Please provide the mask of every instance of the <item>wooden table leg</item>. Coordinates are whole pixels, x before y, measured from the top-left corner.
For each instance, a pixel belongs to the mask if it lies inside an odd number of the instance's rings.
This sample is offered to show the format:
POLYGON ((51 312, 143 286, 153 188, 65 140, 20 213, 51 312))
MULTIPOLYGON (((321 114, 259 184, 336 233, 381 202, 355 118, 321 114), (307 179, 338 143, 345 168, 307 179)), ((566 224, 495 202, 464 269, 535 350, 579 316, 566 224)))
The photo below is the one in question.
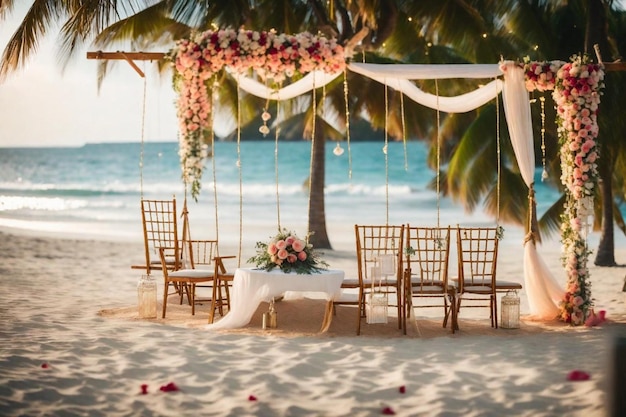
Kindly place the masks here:
POLYGON ((328 300, 325 307, 324 318, 322 324, 322 326, 320 332, 323 333, 327 332, 330 326, 332 321, 333 311, 333 302, 332 300, 328 300))

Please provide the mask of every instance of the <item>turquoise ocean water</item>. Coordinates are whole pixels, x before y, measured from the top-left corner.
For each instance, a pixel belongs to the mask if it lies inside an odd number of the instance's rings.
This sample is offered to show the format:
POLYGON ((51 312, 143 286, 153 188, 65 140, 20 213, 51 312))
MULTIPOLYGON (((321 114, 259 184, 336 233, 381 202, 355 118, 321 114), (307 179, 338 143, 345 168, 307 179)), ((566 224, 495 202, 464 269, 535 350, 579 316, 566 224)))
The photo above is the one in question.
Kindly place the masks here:
MULTIPOLYGON (((37 232, 120 240, 141 240, 140 198, 167 199, 175 195, 180 208, 186 195, 181 179, 177 143, 111 143, 59 148, 0 148, 0 225, 37 232)), ((271 141, 241 142, 218 142, 215 146, 215 175, 217 187, 217 201, 213 187, 213 162, 207 161, 201 194, 197 202, 187 197, 193 233, 196 237, 211 237, 216 233, 215 219, 217 207, 220 239, 247 240, 253 241, 270 236, 276 231, 279 213, 281 226, 306 234, 308 197, 303 185, 309 174, 310 142, 279 142, 277 165, 275 159, 275 143, 271 141), (240 156, 241 170, 236 164, 240 156)), ((435 225, 439 214, 441 224, 495 224, 495 220, 479 211, 472 214, 465 213, 461 205, 446 198, 439 198, 439 212, 436 192, 427 187, 436 174, 426 166, 426 147, 420 142, 389 143, 387 156, 388 171, 381 142, 352 142, 349 153, 345 142, 343 156, 333 155, 334 143, 327 143, 325 208, 328 234, 331 240, 352 239, 354 224, 399 223, 435 225)), ((549 206, 557 194, 538 182, 539 211, 549 206)))

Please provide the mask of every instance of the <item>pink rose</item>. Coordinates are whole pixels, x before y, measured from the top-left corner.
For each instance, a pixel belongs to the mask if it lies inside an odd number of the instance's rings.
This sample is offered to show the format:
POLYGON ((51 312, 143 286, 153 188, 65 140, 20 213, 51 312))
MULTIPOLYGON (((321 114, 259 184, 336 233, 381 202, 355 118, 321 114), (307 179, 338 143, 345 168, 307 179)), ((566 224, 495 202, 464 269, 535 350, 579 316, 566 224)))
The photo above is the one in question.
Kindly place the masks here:
POLYGON ((268 246, 267 253, 271 255, 275 255, 278 251, 276 244, 272 243, 268 246))
POLYGON ((288 245, 294 244, 292 243, 297 239, 293 236, 289 236, 286 240, 285 238, 285 243, 288 245))
POLYGON ((301 261, 305 261, 307 258, 307 253, 303 251, 302 251, 297 254, 297 258, 301 261))
POLYGON ((297 239, 292 242, 292 247, 296 252, 300 252, 304 249, 305 245, 303 241, 298 239, 297 239))
POLYGON ((287 262, 292 263, 292 264, 296 262, 298 258, 297 257, 295 254, 291 253, 287 255, 287 262))
POLYGON ((289 254, 286 249, 280 249, 277 253, 277 255, 279 259, 283 260, 287 258, 289 254))
POLYGON ((275 244, 278 250, 282 250, 286 248, 287 247, 287 243, 285 241, 281 239, 282 240, 278 240, 275 244))

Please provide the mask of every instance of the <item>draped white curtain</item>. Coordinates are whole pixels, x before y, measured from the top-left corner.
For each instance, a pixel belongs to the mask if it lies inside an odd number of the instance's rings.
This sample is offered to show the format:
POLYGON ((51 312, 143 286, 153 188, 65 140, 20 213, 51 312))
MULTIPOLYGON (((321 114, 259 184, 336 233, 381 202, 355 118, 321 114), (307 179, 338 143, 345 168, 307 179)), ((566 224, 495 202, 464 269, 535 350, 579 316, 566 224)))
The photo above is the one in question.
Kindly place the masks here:
POLYGON ((312 71, 298 81, 278 89, 274 89, 252 78, 246 76, 233 74, 231 73, 238 82, 240 88, 248 93, 261 98, 276 100, 288 100, 299 96, 310 91, 314 88, 320 88, 326 85, 343 73, 341 72, 330 74, 320 71, 312 71))
MULTIPOLYGON (((409 98, 422 105, 449 113, 461 113, 470 111, 483 105, 493 99, 502 91, 506 118, 513 147, 523 179, 529 188, 534 184, 534 147, 530 106, 523 69, 510 60, 500 65, 451 64, 419 65, 406 64, 402 65, 352 63, 347 66, 349 70, 375 80, 405 94, 409 98), (449 78, 468 78, 481 79, 496 78, 492 82, 471 92, 453 97, 436 96, 423 91, 410 81, 420 79, 447 79, 449 78), (504 82, 497 78, 502 75, 504 70, 504 82)), ((554 319, 558 313, 558 303, 564 292, 551 273, 537 251, 534 241, 528 239, 524 245, 524 272, 525 288, 531 315, 543 319, 554 319)), ((339 76, 341 72, 330 74, 315 70, 296 82, 280 89, 273 89, 249 77, 234 75, 241 89, 256 96, 267 99, 280 100, 290 99, 327 84, 339 76)))
MULTIPOLYGON (((521 173, 522 177, 529 189, 533 186, 535 166, 534 150, 530 104, 528 94, 525 85, 525 75, 523 69, 512 62, 505 62, 503 66, 505 77, 505 86, 503 90, 503 100, 506 117, 512 144, 521 173)), ((528 238, 524 245, 524 272, 525 288, 529 305, 530 314, 540 319, 554 319, 558 314, 558 303, 564 293, 538 253, 534 240, 528 238)))

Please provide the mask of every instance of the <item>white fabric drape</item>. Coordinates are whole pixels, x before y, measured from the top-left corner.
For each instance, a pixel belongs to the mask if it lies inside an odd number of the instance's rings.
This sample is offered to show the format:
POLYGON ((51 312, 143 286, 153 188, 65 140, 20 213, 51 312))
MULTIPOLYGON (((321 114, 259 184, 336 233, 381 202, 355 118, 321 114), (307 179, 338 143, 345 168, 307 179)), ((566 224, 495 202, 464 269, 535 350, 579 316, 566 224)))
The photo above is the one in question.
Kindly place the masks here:
POLYGON ((427 107, 449 113, 464 113, 475 109, 494 99, 498 93, 502 90, 503 82, 500 80, 495 80, 471 92, 452 97, 438 96, 425 92, 409 81, 409 80, 389 78, 376 76, 371 78, 379 82, 405 94, 405 96, 417 103, 427 107))
POLYGON ((488 79, 503 75, 498 64, 401 64, 397 65, 362 63, 350 63, 347 68, 353 72, 372 78, 380 76, 390 78, 414 80, 423 79, 439 79, 462 78, 488 79))
POLYGON ((512 144, 521 173, 523 180, 529 188, 534 181, 534 167, 535 161, 531 113, 528 93, 525 84, 525 75, 523 69, 511 61, 505 63, 505 86, 503 92, 503 100, 506 119, 512 144))
MULTIPOLYGON (((522 68, 512 62, 505 62, 503 66, 505 75, 505 86, 503 90, 503 101, 510 137, 523 180, 530 189, 534 182, 534 147, 529 97, 525 85, 525 76, 522 68)), ((525 242, 524 255, 524 275, 525 287, 531 315, 542 319, 554 319, 558 313, 558 303, 564 293, 541 258, 533 241, 529 239, 525 242)))
POLYGON ((342 72, 330 74, 322 71, 312 71, 299 80, 293 83, 279 89, 273 89, 254 79, 246 76, 231 74, 238 82, 241 89, 257 97, 274 100, 286 100, 294 98, 304 94, 310 91, 314 88, 320 88, 337 78, 342 72))

